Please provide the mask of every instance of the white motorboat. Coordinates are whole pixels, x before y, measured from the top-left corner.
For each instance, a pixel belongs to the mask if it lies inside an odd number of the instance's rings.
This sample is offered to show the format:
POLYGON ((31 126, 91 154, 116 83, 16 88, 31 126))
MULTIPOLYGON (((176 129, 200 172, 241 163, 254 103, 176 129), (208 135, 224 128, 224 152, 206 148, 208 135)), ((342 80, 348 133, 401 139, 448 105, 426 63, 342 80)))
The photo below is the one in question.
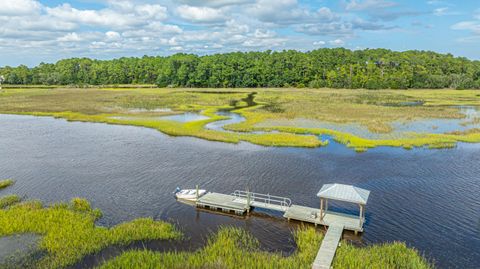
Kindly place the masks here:
POLYGON ((191 201, 195 201, 198 198, 204 195, 207 191, 203 189, 198 189, 198 195, 197 193, 197 189, 183 189, 177 188, 175 192, 174 193, 177 199, 187 200, 191 201))

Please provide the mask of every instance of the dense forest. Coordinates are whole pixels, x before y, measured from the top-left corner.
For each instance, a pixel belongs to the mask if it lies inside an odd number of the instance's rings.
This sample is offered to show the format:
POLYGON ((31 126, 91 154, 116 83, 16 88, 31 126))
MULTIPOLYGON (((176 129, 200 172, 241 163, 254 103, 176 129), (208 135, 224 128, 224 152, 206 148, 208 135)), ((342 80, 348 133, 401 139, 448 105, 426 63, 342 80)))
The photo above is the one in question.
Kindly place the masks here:
POLYGON ((342 48, 320 49, 308 52, 300 52, 291 50, 278 52, 269 51, 261 52, 239 52, 201 56, 190 54, 177 54, 166 57, 123 58, 110 60, 94 60, 86 58, 76 58, 61 60, 54 64, 42 63, 32 68, 22 65, 15 67, 1 67, 0 73, 5 79, 4 84, 77 85, 146 84, 156 84, 161 87, 298 87, 365 88, 371 89, 390 88, 395 89, 418 88, 480 88, 480 61, 472 61, 466 58, 424 51, 411 51, 399 52, 383 49, 350 50, 342 48))

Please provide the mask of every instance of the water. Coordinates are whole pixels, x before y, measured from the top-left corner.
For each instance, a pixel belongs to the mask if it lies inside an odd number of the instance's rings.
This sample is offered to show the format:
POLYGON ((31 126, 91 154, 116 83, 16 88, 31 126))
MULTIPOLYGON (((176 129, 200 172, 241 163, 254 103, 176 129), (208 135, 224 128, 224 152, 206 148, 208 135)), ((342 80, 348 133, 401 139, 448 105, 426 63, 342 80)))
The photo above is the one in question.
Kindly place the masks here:
MULTIPOLYGON (((418 249, 442 268, 479 268, 480 262, 480 144, 460 144, 456 149, 434 150, 423 149, 409 150, 394 148, 378 148, 359 154, 331 141, 330 146, 313 149, 289 148, 269 148, 243 143, 237 145, 213 142, 193 138, 169 137, 154 130, 136 127, 74 122, 55 119, 26 116, 0 115, 0 177, 17 179, 13 187, 0 191, 0 195, 12 193, 48 202, 67 201, 76 196, 85 197, 104 212, 104 217, 97 224, 110 226, 136 218, 148 216, 177 223, 187 236, 189 248, 194 249, 202 246, 206 237, 221 225, 233 225, 245 228, 260 240, 264 249, 291 253, 295 247, 290 231, 298 225, 294 222, 288 222, 278 215, 259 214, 245 218, 241 218, 198 211, 191 206, 176 202, 171 192, 177 187, 194 188, 196 184, 211 191, 227 193, 248 187, 252 191, 290 197, 294 203, 315 207, 319 204, 316 193, 323 184, 335 182, 349 184, 371 190, 366 218, 365 233, 358 239, 347 233, 347 237, 358 240, 358 245, 400 240, 418 249)), ((162 242, 149 242, 148 248, 161 249, 162 242)), ((183 250, 185 243, 179 243, 178 248, 183 250)), ((83 268, 88 262, 76 266, 83 268)), ((90 261, 101 258, 90 257, 90 261)), ((111 257, 111 251, 104 256, 111 257)))
POLYGON ((226 125, 238 123, 242 122, 246 120, 244 117, 237 113, 233 113, 228 111, 220 111, 216 113, 217 115, 222 116, 228 117, 228 119, 227 119, 211 122, 205 125, 205 129, 207 129, 225 132, 229 132, 229 131, 222 128, 226 125))
POLYGON ((156 117, 156 119, 161 120, 168 120, 180 122, 184 123, 187 122, 197 121, 209 119, 209 117, 202 115, 198 113, 187 112, 182 114, 172 115, 166 116, 156 117))
POLYGON ((20 234, 0 237, 0 268, 21 268, 19 267, 14 267, 14 265, 25 267, 36 258, 40 258, 44 253, 39 248, 40 236, 35 234, 20 234))

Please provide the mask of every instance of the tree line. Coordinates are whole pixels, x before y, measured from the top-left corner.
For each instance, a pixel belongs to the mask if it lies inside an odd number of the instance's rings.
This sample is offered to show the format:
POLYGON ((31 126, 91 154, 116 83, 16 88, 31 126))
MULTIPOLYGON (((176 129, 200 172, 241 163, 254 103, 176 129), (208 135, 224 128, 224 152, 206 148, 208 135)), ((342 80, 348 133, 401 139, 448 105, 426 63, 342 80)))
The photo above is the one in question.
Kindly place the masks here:
POLYGON ((154 57, 146 56, 139 58, 122 58, 110 60, 98 60, 86 58, 75 58, 60 60, 54 64, 42 63, 32 68, 22 65, 15 67, 0 67, 0 75, 5 76, 4 84, 68 85, 156 84, 160 87, 300 87, 363 88, 374 89, 389 88, 396 89, 419 88, 454 88, 461 89, 480 88, 480 61, 473 61, 466 58, 426 51, 411 51, 399 52, 383 49, 350 50, 343 48, 329 49, 325 48, 306 52, 293 51, 235 52, 202 56, 181 53, 165 57, 154 57))

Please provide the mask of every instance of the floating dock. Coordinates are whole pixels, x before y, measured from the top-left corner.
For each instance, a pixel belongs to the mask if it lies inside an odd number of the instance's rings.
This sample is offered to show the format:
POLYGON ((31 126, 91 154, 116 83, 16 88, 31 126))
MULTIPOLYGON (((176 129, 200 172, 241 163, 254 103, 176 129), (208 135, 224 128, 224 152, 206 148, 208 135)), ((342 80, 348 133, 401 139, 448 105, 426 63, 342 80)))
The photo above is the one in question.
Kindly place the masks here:
POLYGON ((214 210, 219 210, 226 213, 231 213, 239 215, 245 214, 251 208, 245 202, 241 202, 235 201, 236 197, 235 196, 218 193, 211 192, 204 195, 198 199, 197 198, 196 206, 202 208, 214 210))
POLYGON ((322 225, 328 228, 327 232, 314 262, 312 266, 313 269, 329 269, 332 263, 340 240, 344 229, 356 232, 363 232, 363 225, 365 221, 365 208, 370 191, 349 185, 339 184, 325 184, 317 194, 320 199, 320 208, 315 208, 292 204, 289 198, 267 194, 263 194, 237 190, 230 194, 224 194, 212 192, 206 194, 198 198, 195 203, 197 207, 202 208, 240 215, 250 212, 253 208, 259 208, 283 212, 283 216, 289 220, 294 220, 311 223, 315 225, 322 225), (341 213, 328 210, 328 200, 335 200, 344 202, 355 203, 359 205, 360 212, 359 216, 341 213))
POLYGON ((199 198, 196 202, 197 207, 239 215, 243 215, 255 208, 259 208, 283 212, 283 216, 289 220, 294 220, 311 223, 317 225, 329 226, 333 224, 338 224, 343 226, 345 230, 357 232, 363 232, 363 222, 358 216, 340 213, 332 211, 315 208, 292 204, 290 198, 242 191, 236 191, 231 194, 224 194, 212 192, 206 194, 199 198), (321 216, 323 212, 323 219, 321 216))

